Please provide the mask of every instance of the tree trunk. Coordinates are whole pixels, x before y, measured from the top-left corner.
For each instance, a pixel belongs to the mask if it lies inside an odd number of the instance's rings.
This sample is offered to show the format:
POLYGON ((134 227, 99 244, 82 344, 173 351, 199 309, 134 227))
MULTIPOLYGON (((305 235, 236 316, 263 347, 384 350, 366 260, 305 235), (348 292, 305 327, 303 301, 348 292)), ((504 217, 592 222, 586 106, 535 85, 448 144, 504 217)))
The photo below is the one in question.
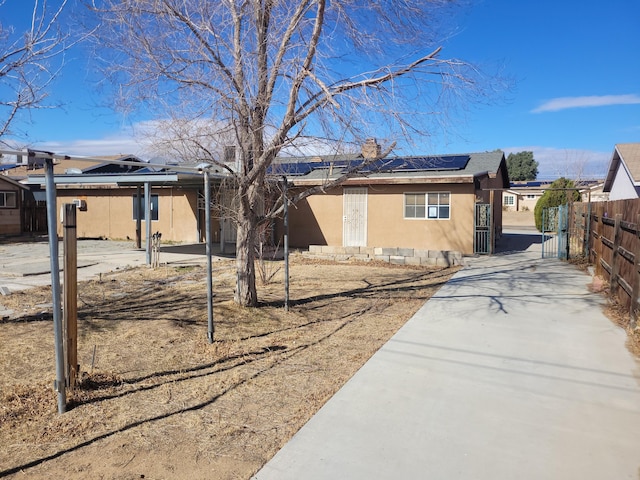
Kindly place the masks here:
POLYGON ((250 209, 242 205, 246 202, 241 201, 238 213, 236 249, 236 267, 237 281, 234 301, 241 306, 257 306, 257 295, 255 275, 255 244, 257 225, 257 221, 254 214, 250 209))

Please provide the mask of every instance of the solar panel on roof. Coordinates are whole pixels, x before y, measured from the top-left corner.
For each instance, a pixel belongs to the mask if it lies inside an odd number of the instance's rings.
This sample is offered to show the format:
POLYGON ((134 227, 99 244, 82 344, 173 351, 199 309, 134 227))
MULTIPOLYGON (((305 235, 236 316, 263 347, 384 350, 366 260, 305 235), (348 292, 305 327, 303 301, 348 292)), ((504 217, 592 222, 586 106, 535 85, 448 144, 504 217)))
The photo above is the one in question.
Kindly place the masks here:
POLYGON ((419 171, 461 170, 465 168, 470 158, 468 155, 451 155, 453 156, 431 157, 410 157, 390 159, 383 159, 366 166, 362 171, 367 173, 376 172, 419 171))
MULTIPOLYGON (((448 170, 452 171, 464 169, 470 159, 469 155, 452 155, 437 157, 433 156, 421 157, 386 158, 375 161, 363 167, 360 171, 364 173, 387 172, 436 171, 444 171, 448 170)), ((361 160, 357 162, 337 161, 279 163, 271 166, 268 171, 269 174, 281 174, 293 176, 301 176, 306 175, 314 170, 332 168, 343 168, 347 167, 358 168, 364 161, 361 160)))

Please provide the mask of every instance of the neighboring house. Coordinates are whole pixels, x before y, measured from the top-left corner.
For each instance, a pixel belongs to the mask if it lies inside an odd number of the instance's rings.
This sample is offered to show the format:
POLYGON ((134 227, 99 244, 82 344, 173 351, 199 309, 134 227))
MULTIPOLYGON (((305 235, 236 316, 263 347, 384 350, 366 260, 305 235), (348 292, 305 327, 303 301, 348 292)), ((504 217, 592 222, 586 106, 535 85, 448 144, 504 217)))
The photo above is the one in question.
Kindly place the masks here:
MULTIPOLYGON (((531 181, 527 182, 513 182, 508 190, 503 191, 503 206, 506 211, 533 211, 538 201, 542 196, 546 189, 550 187, 552 181, 531 181)), ((609 195, 603 192, 604 183, 600 180, 588 180, 578 182, 578 188, 582 197, 582 201, 586 202, 605 201, 609 195)))
POLYGON ((502 193, 503 199, 503 203, 505 210, 512 211, 533 211, 537 202, 551 182, 535 181, 529 181, 527 182, 515 182, 511 183, 510 187, 502 193))
POLYGON ((599 181, 586 182, 580 185, 580 191, 583 202, 596 202, 605 201, 609 200, 609 193, 604 192, 604 183, 602 180, 597 180, 599 181))
POLYGON ((0 176, 0 235, 10 235, 21 234, 23 231, 23 209, 25 194, 28 193, 28 188, 13 179, 4 176, 0 176))
POLYGON ((640 197, 640 143, 626 143, 622 144, 616 144, 613 152, 604 186, 603 192, 609 192, 609 200, 631 199, 640 197))
MULTIPOLYGON (((347 180, 340 186, 309 197, 289 209, 289 242, 292 247, 307 248, 313 245, 344 247, 413 249, 435 251, 454 251, 469 255, 483 248, 475 244, 477 230, 493 228, 490 241, 493 246, 502 229, 502 191, 510 186, 503 152, 486 152, 469 154, 416 157, 395 157, 379 160, 360 174, 347 180), (490 206, 477 208, 477 203, 490 206), (489 222, 488 211, 492 218, 489 222)), ((355 157, 323 157, 300 159, 279 159, 278 169, 286 175, 294 191, 320 185, 371 155, 372 144, 363 146, 363 154, 355 157)), ((373 144, 373 156, 378 151, 373 144)))

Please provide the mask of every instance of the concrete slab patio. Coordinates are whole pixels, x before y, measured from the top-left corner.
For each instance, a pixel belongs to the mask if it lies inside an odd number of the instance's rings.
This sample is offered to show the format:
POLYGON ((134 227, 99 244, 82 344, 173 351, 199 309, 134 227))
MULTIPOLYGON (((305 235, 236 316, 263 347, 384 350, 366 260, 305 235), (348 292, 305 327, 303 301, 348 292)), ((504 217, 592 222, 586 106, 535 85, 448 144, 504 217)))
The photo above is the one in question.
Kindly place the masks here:
MULTIPOLYGON (((49 247, 47 239, 41 241, 5 243, 0 243, 0 286, 11 292, 51 284, 49 247)), ((88 280, 113 271, 146 265, 146 250, 136 249, 132 241, 83 240, 78 240, 77 252, 78 280, 88 280)), ((160 265, 181 265, 206 264, 205 244, 185 244, 183 245, 165 245, 160 248, 160 265)), ((59 249, 61 270, 63 267, 63 247, 60 241, 59 249)), ((216 256, 214 260, 220 260, 226 257, 216 256)))
POLYGON ((477 480, 524 479, 539 480, 640 479, 640 365, 625 347, 626 334, 603 315, 604 298, 587 290, 590 276, 559 260, 541 260, 536 234, 515 232, 503 237, 505 254, 475 259, 448 282, 388 343, 384 345, 320 411, 253 477, 258 480, 317 479, 470 479, 477 480))

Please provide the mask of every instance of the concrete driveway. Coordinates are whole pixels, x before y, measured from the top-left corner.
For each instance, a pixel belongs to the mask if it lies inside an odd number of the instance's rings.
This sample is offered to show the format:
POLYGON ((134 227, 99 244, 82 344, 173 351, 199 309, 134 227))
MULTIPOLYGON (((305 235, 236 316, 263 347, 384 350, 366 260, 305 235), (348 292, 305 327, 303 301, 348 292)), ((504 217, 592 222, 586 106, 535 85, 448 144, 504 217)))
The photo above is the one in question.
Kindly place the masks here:
POLYGON ((504 254, 473 259, 468 267, 460 271, 399 330, 254 478, 259 480, 314 479, 391 479, 476 480, 527 479, 535 480, 640 479, 640 365, 625 347, 626 334, 603 315, 604 298, 588 291, 589 276, 570 265, 551 259, 541 260, 538 236, 531 232, 511 233, 502 239, 504 254))

